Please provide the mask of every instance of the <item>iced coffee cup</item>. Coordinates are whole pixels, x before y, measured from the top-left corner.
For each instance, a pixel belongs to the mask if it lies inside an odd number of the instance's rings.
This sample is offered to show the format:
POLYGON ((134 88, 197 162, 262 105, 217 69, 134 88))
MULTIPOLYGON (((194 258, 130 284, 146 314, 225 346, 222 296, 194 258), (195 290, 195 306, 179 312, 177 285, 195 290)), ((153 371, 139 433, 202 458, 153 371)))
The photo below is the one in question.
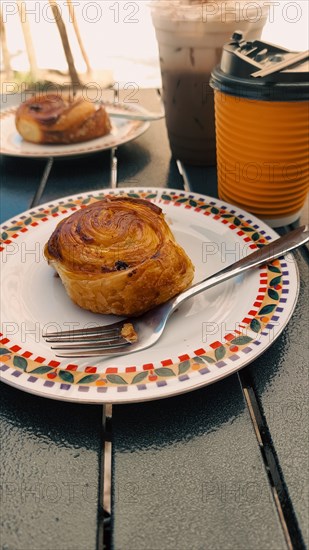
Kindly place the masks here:
POLYGON ((214 106, 213 92, 209 85, 211 71, 219 63, 223 46, 231 37, 236 28, 242 31, 246 39, 259 38, 268 16, 269 2, 262 0, 251 2, 244 0, 172 1, 159 0, 151 2, 152 20, 155 28, 159 49, 164 104, 165 106, 167 130, 172 154, 176 159, 196 165, 214 165, 216 161, 214 106))

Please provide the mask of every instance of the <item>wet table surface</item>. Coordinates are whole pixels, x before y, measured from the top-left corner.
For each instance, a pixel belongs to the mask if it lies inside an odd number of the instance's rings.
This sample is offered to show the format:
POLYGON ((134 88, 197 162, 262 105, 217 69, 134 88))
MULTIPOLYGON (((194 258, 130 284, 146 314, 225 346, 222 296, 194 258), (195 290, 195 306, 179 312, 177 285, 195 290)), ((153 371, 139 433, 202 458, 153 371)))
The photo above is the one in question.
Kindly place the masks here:
MULTIPOLYGON (((295 253, 301 280, 300 295, 292 318, 280 336, 265 353, 241 371, 211 386, 180 396, 153 402, 107 407, 58 402, 27 394, 1 383, 1 549, 6 550, 90 550, 108 548, 119 550, 192 549, 245 550, 305 548, 308 544, 308 409, 308 251, 305 247, 295 253), (103 509, 104 479, 107 484, 108 473, 111 477, 111 513, 103 509), (112 448, 111 467, 104 451, 112 448)), ((117 187, 168 187, 217 196, 215 169, 184 166, 171 159, 164 120, 152 124, 146 133, 115 151, 102 152, 75 159, 47 161, 1 156, 1 222, 32 207, 64 196, 109 187, 112 181, 111 168, 117 163, 117 187)), ((159 96, 155 90, 139 90, 139 102, 152 110, 160 110, 159 96)), ((3 107, 17 103, 20 97, 3 98, 3 107)), ((287 232, 291 227, 283 227, 278 232, 287 232)), ((111 92, 104 92, 110 100, 111 92)))

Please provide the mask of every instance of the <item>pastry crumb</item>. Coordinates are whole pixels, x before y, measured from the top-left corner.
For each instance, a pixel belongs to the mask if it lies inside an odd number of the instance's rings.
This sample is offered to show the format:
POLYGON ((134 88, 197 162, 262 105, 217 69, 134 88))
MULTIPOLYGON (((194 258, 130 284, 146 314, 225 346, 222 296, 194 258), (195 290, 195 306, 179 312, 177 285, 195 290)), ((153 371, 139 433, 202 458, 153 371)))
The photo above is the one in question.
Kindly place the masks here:
POLYGON ((138 338, 137 334, 132 324, 133 323, 125 323, 122 328, 121 332, 121 336, 125 339, 131 343, 133 343, 137 342, 138 338))

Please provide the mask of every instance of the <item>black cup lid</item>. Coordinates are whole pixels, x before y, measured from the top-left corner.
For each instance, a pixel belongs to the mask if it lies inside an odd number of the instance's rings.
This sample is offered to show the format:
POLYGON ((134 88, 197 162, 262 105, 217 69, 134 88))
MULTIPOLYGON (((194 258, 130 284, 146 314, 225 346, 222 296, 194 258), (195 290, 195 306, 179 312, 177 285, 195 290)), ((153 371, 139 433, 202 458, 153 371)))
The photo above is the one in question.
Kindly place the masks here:
POLYGON ((237 31, 233 35, 231 42, 224 45, 220 64, 212 72, 210 83, 212 88, 234 96, 272 101, 309 100, 309 85, 308 70, 309 66, 308 53, 299 54, 263 41, 245 41, 241 32, 237 31), (276 71, 266 76, 257 77, 258 73, 263 70, 274 69, 276 71), (289 63, 288 67, 278 70, 284 62, 289 63), (301 58, 301 61, 294 61, 301 58))

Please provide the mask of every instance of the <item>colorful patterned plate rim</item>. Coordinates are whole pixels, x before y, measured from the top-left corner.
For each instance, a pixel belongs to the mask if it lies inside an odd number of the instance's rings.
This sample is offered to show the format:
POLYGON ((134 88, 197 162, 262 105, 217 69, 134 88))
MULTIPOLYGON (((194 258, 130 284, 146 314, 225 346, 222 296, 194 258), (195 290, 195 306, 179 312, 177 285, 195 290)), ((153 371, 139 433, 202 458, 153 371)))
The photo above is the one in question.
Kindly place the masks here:
MULTIPOLYGON (((34 144, 23 140, 17 131, 15 125, 15 114, 17 106, 4 109, 0 112, 1 132, 1 138, 0 153, 5 155, 12 156, 36 158, 63 157, 78 156, 110 149, 134 140, 146 131, 149 127, 150 123, 146 121, 129 120, 124 118, 114 118, 112 121, 112 129, 111 133, 103 137, 88 141, 69 145, 52 145, 34 144)), ((144 108, 138 105, 133 104, 117 103, 117 110, 123 110, 124 114, 128 111, 143 114, 147 114, 144 108)))
POLYGON ((196 268, 196 281, 214 273, 246 254, 276 238, 277 234, 260 220, 238 208, 207 196, 170 189, 127 188, 114 190, 107 189, 63 198, 27 211, 2 225, 2 241, 0 246, 2 262, 1 276, 2 296, 1 357, 0 372, 2 381, 22 390, 45 397, 83 403, 129 403, 169 397, 211 384, 235 372, 251 362, 268 348, 283 330, 293 312, 298 297, 299 281, 297 266, 292 255, 228 281, 186 302, 171 318, 164 334, 156 345, 143 352, 111 359, 97 359, 61 360, 53 355, 47 343, 41 338, 42 330, 77 328, 114 322, 115 317, 93 314, 75 306, 67 296, 61 283, 43 258, 43 246, 56 225, 63 217, 107 195, 122 194, 151 200, 162 208, 178 242, 185 248, 196 268))

